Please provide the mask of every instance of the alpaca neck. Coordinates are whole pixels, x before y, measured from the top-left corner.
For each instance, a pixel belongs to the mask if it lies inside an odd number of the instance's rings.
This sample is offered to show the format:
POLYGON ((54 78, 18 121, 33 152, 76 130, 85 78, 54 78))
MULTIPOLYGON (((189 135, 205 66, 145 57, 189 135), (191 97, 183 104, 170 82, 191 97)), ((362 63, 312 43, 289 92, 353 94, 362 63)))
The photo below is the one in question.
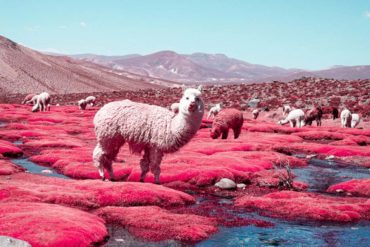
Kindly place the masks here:
POLYGON ((195 135, 198 130, 200 126, 203 115, 203 112, 200 112, 191 116, 180 112, 174 117, 173 118, 171 124, 171 137, 168 139, 170 140, 168 144, 170 144, 169 147, 170 147, 168 151, 175 151, 177 150, 184 145, 189 142, 190 139, 195 135))
POLYGON ((190 133, 196 133, 200 125, 203 114, 199 113, 200 114, 190 116, 182 113, 178 113, 172 120, 171 125, 171 131, 173 134, 177 134, 177 133, 181 135, 183 134, 187 135, 190 133))

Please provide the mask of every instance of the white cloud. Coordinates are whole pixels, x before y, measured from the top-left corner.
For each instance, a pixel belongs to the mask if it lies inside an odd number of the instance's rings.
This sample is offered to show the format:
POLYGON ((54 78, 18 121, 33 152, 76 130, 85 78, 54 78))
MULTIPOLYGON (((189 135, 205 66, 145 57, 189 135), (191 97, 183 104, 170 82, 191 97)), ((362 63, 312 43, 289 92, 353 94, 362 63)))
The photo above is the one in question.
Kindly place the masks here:
POLYGON ((366 17, 369 18, 370 18, 370 11, 366 11, 365 14, 366 17))
POLYGON ((80 26, 84 28, 85 27, 88 25, 83 21, 81 21, 80 24, 80 26))

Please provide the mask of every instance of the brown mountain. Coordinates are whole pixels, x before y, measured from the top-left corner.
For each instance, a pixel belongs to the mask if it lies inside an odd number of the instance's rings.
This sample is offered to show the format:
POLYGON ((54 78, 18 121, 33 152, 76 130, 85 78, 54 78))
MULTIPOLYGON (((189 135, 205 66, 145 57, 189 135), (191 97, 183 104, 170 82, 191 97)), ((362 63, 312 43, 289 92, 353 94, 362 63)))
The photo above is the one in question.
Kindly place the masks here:
POLYGON ((134 90, 148 88, 160 88, 173 85, 173 82, 137 75, 127 72, 114 70, 100 65, 70 58, 65 56, 53 56, 44 54, 22 46, 0 35, 0 88, 9 93, 36 93, 44 91, 51 93, 69 93, 124 90, 134 90))
POLYGON ((127 56, 114 56, 110 57, 95 55, 75 55, 71 57, 80 59, 117 69, 143 75, 159 78, 171 80, 183 83, 206 82, 212 83, 243 82, 251 82, 263 78, 273 76, 284 76, 300 70, 288 70, 277 67, 271 67, 260 65, 252 64, 239 60, 228 57, 222 54, 216 54, 196 53, 189 55, 178 54, 172 51, 163 51, 151 54, 142 56, 136 54, 127 56))
POLYGON ((153 77, 171 80, 183 83, 205 82, 216 83, 258 82, 278 80, 287 81, 300 78, 304 76, 352 80, 370 78, 370 66, 335 66, 329 69, 312 71, 297 69, 286 69, 278 67, 271 67, 262 65, 254 64, 228 57, 222 54, 216 54, 196 53, 189 55, 178 54, 172 51, 163 51, 143 56, 136 54, 125 56, 102 56, 90 54, 78 55, 73 55, 72 57, 110 67, 116 69, 153 77))

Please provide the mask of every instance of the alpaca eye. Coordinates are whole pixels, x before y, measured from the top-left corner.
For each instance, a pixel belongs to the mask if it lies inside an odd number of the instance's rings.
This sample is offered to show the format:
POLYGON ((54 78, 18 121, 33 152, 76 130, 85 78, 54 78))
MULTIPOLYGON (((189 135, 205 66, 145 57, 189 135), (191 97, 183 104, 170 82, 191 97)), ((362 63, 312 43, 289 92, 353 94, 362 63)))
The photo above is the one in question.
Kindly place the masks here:
POLYGON ((186 97, 186 100, 189 100, 189 97, 186 97))

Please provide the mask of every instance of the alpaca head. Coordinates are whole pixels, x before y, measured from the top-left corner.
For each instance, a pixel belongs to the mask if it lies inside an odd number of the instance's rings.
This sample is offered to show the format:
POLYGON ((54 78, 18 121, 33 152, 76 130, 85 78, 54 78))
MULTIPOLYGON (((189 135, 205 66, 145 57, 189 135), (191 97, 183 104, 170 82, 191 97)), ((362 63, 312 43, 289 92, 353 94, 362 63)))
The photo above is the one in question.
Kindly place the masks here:
POLYGON ((198 89, 190 88, 185 90, 179 104, 179 112, 185 115, 190 115, 197 114, 201 113, 202 115, 204 112, 204 104, 201 98, 201 93, 198 89))
POLYGON ((32 108, 32 112, 37 112, 39 109, 39 103, 36 103, 32 108))
POLYGON ((79 108, 82 110, 86 110, 85 109, 87 105, 87 102, 83 99, 79 100, 81 101, 78 101, 79 108))
POLYGON ((221 130, 219 126, 213 125, 211 130, 210 131, 210 137, 213 139, 217 139, 221 134, 222 133, 221 130))

